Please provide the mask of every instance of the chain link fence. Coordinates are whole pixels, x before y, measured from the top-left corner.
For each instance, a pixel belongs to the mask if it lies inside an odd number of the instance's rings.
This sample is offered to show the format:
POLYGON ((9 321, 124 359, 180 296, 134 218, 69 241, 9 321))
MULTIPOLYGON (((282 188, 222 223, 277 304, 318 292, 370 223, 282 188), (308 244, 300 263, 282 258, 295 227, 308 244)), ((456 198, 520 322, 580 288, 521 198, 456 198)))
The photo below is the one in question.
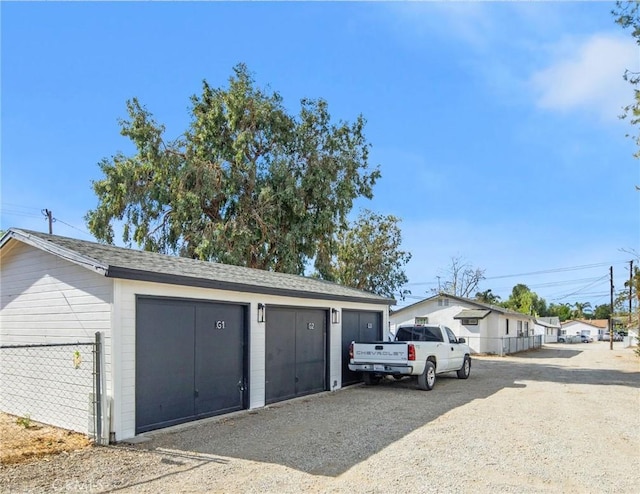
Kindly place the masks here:
POLYGON ((489 354, 493 354, 503 356, 533 349, 541 348, 543 343, 543 336, 541 335, 518 337, 483 337, 470 335, 472 336, 464 336, 466 342, 474 353, 489 354))
POLYGON ((96 341, 71 343, 0 346, 0 410, 10 414, 70 430, 85 433, 94 439, 101 438, 101 344, 100 333, 96 333, 96 341))

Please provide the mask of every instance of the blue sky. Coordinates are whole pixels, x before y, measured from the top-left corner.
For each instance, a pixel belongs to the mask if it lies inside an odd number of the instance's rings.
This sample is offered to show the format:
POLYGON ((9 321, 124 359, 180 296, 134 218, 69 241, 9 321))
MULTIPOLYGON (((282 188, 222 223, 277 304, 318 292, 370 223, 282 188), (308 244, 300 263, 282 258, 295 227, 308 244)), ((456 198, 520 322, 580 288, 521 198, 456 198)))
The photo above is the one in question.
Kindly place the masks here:
POLYGON ((549 302, 591 301, 595 305, 609 302, 608 268, 613 264, 617 289, 628 277, 629 249, 640 250, 640 169, 627 122, 617 119, 622 107, 632 101, 632 88, 621 79, 625 69, 640 69, 639 51, 629 34, 614 24, 609 2, 352 3, 227 3, 207 2, 23 3, 1 2, 1 159, 1 228, 16 227, 47 231, 42 209, 54 211, 54 233, 91 240, 82 217, 98 203, 89 184, 101 178, 97 162, 120 151, 129 152, 132 146, 119 134, 118 119, 125 116, 125 101, 135 96, 164 124, 170 139, 186 129, 189 119, 189 96, 199 93, 204 78, 214 87, 225 86, 235 64, 246 63, 260 86, 268 86, 282 94, 286 106, 295 113, 302 97, 327 99, 333 119, 354 120, 359 113, 367 119, 366 136, 371 144, 370 165, 379 165, 383 176, 375 188, 373 201, 359 200, 353 213, 363 207, 402 218, 403 247, 414 255, 406 269, 412 294, 401 306, 428 295, 445 278, 453 256, 485 270, 486 280, 479 286, 506 298, 515 284, 524 282, 549 302))

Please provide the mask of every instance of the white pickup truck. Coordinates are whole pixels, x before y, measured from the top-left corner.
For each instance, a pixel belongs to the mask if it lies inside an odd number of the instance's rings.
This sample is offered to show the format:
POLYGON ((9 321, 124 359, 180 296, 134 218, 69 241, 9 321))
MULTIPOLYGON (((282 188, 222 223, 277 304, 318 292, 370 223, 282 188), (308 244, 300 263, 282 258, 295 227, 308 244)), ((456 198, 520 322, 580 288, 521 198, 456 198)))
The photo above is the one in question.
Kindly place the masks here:
POLYGON ((448 327, 436 325, 411 325, 398 328, 394 341, 384 342, 352 342, 350 348, 349 370, 362 372, 365 384, 370 385, 377 384, 383 376, 390 375, 397 379, 407 376, 417 376, 419 389, 430 390, 434 387, 437 374, 456 371, 458 378, 465 379, 469 377, 471 366, 470 348, 467 346, 464 338, 457 338, 448 327))

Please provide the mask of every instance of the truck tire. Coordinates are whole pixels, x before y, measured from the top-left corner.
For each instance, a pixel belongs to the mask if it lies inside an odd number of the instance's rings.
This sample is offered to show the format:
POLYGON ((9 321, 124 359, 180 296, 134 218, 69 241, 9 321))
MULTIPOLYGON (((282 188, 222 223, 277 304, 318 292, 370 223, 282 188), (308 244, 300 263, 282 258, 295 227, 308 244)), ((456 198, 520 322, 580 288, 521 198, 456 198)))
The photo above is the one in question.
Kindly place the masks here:
POLYGON ((423 373, 418 376, 418 387, 423 390, 432 390, 434 386, 436 378, 436 369, 434 363, 431 361, 427 361, 424 369, 423 373))
POLYGON ((374 385, 376 385, 380 383, 381 377, 368 372, 364 372, 363 374, 363 378, 365 385, 369 386, 374 385))
POLYGON ((460 379, 466 379, 470 376, 471 361, 469 357, 465 355, 462 367, 457 371, 457 377, 460 379))

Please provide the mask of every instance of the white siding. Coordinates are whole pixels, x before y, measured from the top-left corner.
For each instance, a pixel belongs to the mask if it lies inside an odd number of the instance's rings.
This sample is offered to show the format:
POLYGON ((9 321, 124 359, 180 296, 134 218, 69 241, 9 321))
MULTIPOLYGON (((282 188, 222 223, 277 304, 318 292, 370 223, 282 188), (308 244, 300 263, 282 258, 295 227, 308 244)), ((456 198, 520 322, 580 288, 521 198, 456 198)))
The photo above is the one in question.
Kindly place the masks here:
MULTIPOLYGON (((103 332, 105 370, 108 376, 111 362, 110 342, 112 287, 111 280, 61 258, 21 243, 12 241, 3 247, 1 254, 0 283, 0 342, 3 346, 87 342, 93 342, 97 331, 103 332)), ((89 396, 69 396, 69 388, 54 377, 65 371, 64 366, 73 366, 73 358, 51 357, 50 349, 42 349, 37 352, 34 348, 31 353, 34 360, 27 371, 20 371, 23 377, 28 379, 34 384, 24 387, 20 405, 15 405, 18 398, 5 391, 2 401, 3 410, 20 415, 29 413, 34 420, 86 432, 88 418, 66 421, 49 413, 41 398, 44 393, 51 402, 68 403, 70 407, 88 410, 89 396), (38 381, 47 383, 46 389, 37 386, 38 381)), ((0 375, 1 380, 18 379, 16 365, 11 359, 3 359, 0 375)), ((85 356, 83 365, 90 365, 90 359, 85 356)), ((111 388, 111 384, 107 378, 107 393, 111 388)), ((7 380, 3 389, 11 386, 7 380)))
MULTIPOLYGON (((249 408, 258 408, 265 405, 265 367, 266 345, 265 323, 257 323, 257 303, 264 303, 267 307, 267 315, 269 305, 293 306, 325 309, 330 313, 331 308, 363 310, 376 310, 376 307, 369 304, 340 302, 318 299, 297 298, 229 291, 174 285, 125 280, 115 280, 115 300, 113 346, 117 359, 114 368, 113 378, 115 383, 112 422, 112 428, 118 441, 135 436, 135 349, 136 299, 137 295, 175 297, 246 304, 250 306, 249 315, 249 408)), ((330 368, 328 388, 333 390, 341 387, 341 324, 330 324, 328 329, 329 335, 329 351, 328 364, 330 368)), ((388 312, 386 304, 377 307, 383 314, 383 328, 388 327, 388 312)))
POLYGON ((443 325, 449 327, 456 336, 465 338, 472 351, 479 353, 503 354, 504 350, 504 339, 518 336, 518 322, 520 322, 524 331, 528 321, 530 333, 534 330, 534 320, 524 315, 512 314, 504 314, 494 311, 490 312, 485 318, 479 320, 477 325, 463 325, 461 320, 453 318, 463 310, 470 309, 479 309, 476 305, 466 303, 450 297, 446 303, 442 299, 434 298, 413 305, 390 315, 391 327, 393 331, 399 326, 414 323, 416 317, 427 317, 429 324, 443 325), (509 320, 509 334, 506 334, 507 320, 509 320))

